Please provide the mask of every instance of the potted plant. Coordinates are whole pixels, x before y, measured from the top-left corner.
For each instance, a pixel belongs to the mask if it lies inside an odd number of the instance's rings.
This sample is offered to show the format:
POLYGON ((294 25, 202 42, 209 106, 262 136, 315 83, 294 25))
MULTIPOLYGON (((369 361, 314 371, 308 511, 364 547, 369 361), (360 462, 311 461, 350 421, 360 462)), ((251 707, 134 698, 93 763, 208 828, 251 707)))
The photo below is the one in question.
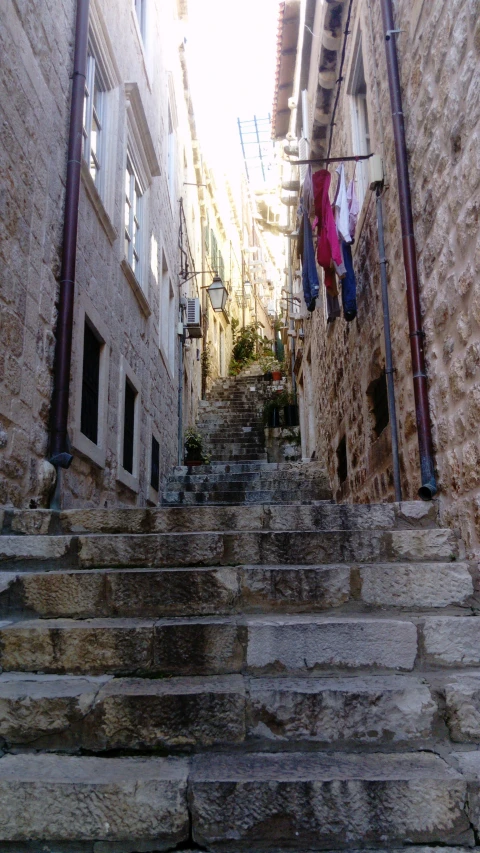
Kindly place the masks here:
POLYGON ((184 445, 184 464, 189 466, 194 465, 208 464, 210 461, 210 456, 203 451, 203 439, 200 433, 192 427, 188 427, 185 432, 184 445))
POLYGON ((275 428, 280 426, 280 407, 278 401, 280 395, 276 395, 265 402, 263 410, 263 420, 266 427, 271 428, 275 428))
POLYGON ((279 407, 283 409, 283 425, 286 427, 294 427, 299 425, 299 416, 298 405, 295 396, 290 392, 285 389, 285 390, 280 393, 277 398, 277 403, 279 407))

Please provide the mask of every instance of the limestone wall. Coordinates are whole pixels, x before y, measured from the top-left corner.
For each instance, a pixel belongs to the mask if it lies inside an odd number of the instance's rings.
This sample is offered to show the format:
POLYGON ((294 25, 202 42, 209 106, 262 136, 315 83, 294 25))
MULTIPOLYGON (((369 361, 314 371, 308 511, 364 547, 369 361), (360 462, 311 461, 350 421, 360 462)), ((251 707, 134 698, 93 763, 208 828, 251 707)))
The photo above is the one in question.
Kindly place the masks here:
MULTIPOLYGON (((480 242, 478 225, 480 172, 479 135, 480 101, 480 4, 471 0, 419 0, 415 3, 399 1, 396 5, 396 25, 403 31, 398 37, 418 257, 439 493, 444 520, 458 527, 472 550, 478 550, 480 534, 480 489, 478 427, 480 408, 480 284, 480 242)), ((306 324, 305 353, 310 352, 317 426, 317 457, 326 459, 337 499, 363 501, 393 498, 390 427, 377 436, 374 431, 368 389, 384 368, 384 346, 374 198, 367 192, 354 249, 358 288, 358 317, 351 325, 339 320, 327 327, 321 304, 306 324), (343 434, 347 443, 348 477, 342 485, 339 481, 336 450, 343 434)), ((383 196, 398 419, 403 498, 414 498, 419 485, 419 468, 394 151, 381 13, 378 0, 355 4, 347 50, 343 84, 331 155, 352 153, 352 99, 349 93, 355 50, 361 36, 364 57, 371 149, 384 155, 388 185, 383 196)))
MULTIPOLYGON (((178 49, 183 36, 175 2, 148 2, 146 32, 143 38, 131 0, 91 0, 91 22, 95 21, 95 37, 101 57, 107 100, 103 129, 109 181, 100 201, 84 167, 80 191, 76 293, 69 421, 74 460, 63 478, 63 505, 100 506, 115 504, 141 504, 159 497, 150 491, 150 458, 152 434, 160 444, 160 481, 166 477, 177 458, 178 314, 178 258, 179 198, 183 193, 183 181, 195 181, 178 49), (101 392, 102 447, 99 454, 82 439, 79 428, 84 318, 92 322, 104 341, 107 374, 101 392), (138 147, 144 182, 142 282, 140 289, 124 264, 125 169, 128 145, 138 147), (134 477, 121 477, 123 413, 122 391, 128 374, 138 392, 134 477), (171 284, 170 306, 167 312, 161 294, 167 276, 171 284), (169 104, 174 132, 174 154, 168 152, 169 104)), ((63 205, 75 2, 9 5, 2 36, 2 104, 7 104, 0 156, 9 176, 2 220, 2 362, 4 366, 0 413, 2 450, 1 503, 23 506, 36 499, 36 469, 47 453, 49 408, 52 386, 55 316, 63 220, 63 205)), ((184 383, 184 403, 188 419, 194 417, 201 376, 195 350, 187 355, 184 383)), ((200 248, 199 209, 195 210, 198 234, 193 233, 192 204, 187 202, 191 246, 200 248)))

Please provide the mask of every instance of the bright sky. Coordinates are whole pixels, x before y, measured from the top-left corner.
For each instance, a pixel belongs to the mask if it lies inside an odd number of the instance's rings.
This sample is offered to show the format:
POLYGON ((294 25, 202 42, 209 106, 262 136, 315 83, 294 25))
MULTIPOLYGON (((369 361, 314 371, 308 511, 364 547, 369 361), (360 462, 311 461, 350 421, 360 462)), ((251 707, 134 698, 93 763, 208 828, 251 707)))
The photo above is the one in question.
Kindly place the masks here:
POLYGON ((264 118, 271 114, 274 88, 276 52, 277 21, 279 0, 189 0, 188 11, 187 51, 190 82, 198 134, 208 159, 224 167, 226 158, 231 160, 232 148, 236 156, 239 149, 237 119, 264 118))

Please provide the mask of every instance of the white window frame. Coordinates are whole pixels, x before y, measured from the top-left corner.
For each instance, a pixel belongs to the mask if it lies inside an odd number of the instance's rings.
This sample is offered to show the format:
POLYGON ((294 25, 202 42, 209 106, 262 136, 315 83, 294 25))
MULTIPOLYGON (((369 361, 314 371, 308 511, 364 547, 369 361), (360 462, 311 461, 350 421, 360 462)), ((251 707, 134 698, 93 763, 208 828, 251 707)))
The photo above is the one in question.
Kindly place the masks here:
POLYGON ((106 25, 98 5, 98 0, 91 0, 89 23, 87 71, 86 89, 89 93, 84 105, 83 139, 81 173, 85 190, 104 229, 111 243, 116 240, 118 233, 114 225, 115 208, 119 93, 120 75, 106 25), (92 177, 90 165, 93 117, 93 101, 87 101, 94 89, 95 79, 101 95, 98 116, 101 125, 97 160, 100 167, 92 177))
MULTIPOLYGON (((126 204, 125 177, 129 167, 135 175, 141 201, 141 208, 139 220, 139 241, 135 248, 138 254, 139 261, 132 267, 133 256, 125 253, 125 239, 124 237, 122 268, 142 311, 146 317, 150 316, 151 310, 148 298, 149 284, 149 253, 150 249, 148 235, 149 215, 149 192, 153 177, 160 175, 160 167, 137 83, 126 83, 125 87, 126 107, 126 146, 125 150, 123 191, 124 203, 122 207, 124 213, 126 204)), ((125 215, 122 225, 125 235, 125 215)))
POLYGON ((143 41, 145 42, 146 38, 147 12, 147 0, 133 0, 134 8, 135 13, 138 24, 139 31, 143 41))
POLYGON ((128 148, 125 172, 124 206, 125 218, 124 226, 125 256, 138 282, 142 283, 144 262, 145 261, 142 243, 144 243, 143 222, 144 191, 134 165, 132 156, 128 148))
POLYGON ((132 491, 138 493, 140 489, 139 479, 140 455, 141 395, 141 385, 140 381, 124 357, 122 355, 120 359, 119 384, 118 420, 117 435, 117 481, 128 487, 132 491), (125 387, 127 378, 136 392, 135 401, 134 418, 133 471, 130 472, 123 468, 124 417, 125 397, 125 387))
MULTIPOLYGON (((361 34, 359 34, 356 45, 352 63, 348 91, 350 98, 352 137, 352 154, 357 155, 365 155, 371 152, 368 110, 368 88, 366 88, 365 71, 361 34), (366 93, 358 91, 363 88, 362 81, 365 83, 366 93)), ((359 161, 356 165, 356 191, 361 210, 369 188, 368 161, 359 161)))
POLYGON ((74 332, 74 371, 75 379, 74 402, 74 418, 72 442, 73 447, 100 468, 105 468, 107 441, 107 426, 109 383, 109 366, 110 350, 108 329, 91 301, 84 292, 80 291, 76 299, 75 308, 76 314, 74 332), (81 413, 83 368, 84 332, 86 318, 102 345, 100 352, 98 420, 97 443, 92 442, 81 431, 81 413))
POLYGON ((93 181, 100 195, 104 196, 102 190, 104 181, 105 163, 104 145, 105 135, 104 121, 105 103, 105 88, 95 56, 89 52, 87 59, 87 72, 85 84, 83 132, 83 158, 87 165, 93 181), (93 137, 95 124, 98 128, 98 142, 93 146, 93 137), (98 101, 95 106, 95 97, 97 93, 98 101))
POLYGON ((161 290, 159 302, 159 347, 163 360, 172 379, 174 374, 175 366, 175 344, 177 336, 177 301, 169 270, 168 264, 164 253, 162 253, 162 269, 161 290))

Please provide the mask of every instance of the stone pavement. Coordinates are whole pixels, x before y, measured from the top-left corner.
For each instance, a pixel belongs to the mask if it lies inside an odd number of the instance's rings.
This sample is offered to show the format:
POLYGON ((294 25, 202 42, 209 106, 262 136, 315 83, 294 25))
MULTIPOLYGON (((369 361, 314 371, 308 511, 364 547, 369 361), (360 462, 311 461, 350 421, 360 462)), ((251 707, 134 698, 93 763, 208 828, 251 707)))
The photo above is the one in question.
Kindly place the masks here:
MULTIPOLYGON (((422 853, 458 853, 475 846, 480 834, 480 634, 477 567, 465 561, 463 545, 450 530, 438 528, 434 504, 337 505, 331 502, 319 466, 280 466, 257 460, 255 472, 280 479, 292 502, 184 505, 179 488, 177 504, 153 509, 72 510, 64 512, 5 510, 1 513, 0 572, 0 850, 15 853, 143 853, 154 850, 271 851, 394 851, 413 845, 422 853)), ((218 482, 232 483, 239 463, 223 461, 195 475, 177 471, 173 476, 226 477, 218 482)))

